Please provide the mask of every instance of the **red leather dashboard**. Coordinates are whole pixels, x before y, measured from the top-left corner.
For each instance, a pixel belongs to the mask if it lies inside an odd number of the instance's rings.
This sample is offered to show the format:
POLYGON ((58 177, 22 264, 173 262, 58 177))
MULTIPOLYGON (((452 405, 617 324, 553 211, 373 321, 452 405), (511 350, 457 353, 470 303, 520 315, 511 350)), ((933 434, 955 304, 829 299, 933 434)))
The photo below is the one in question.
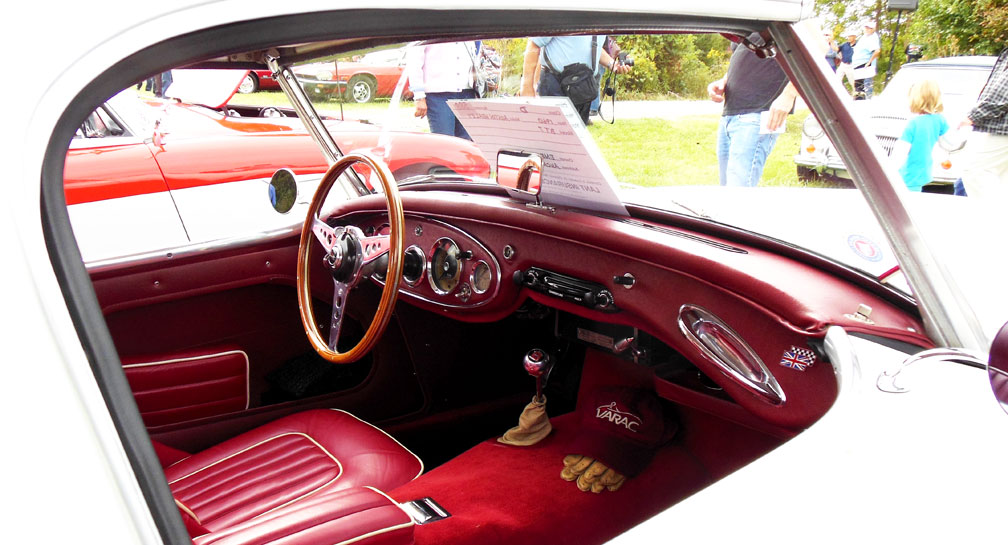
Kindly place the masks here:
MULTIPOLYGON (((721 386, 738 404, 768 423, 792 429, 805 428, 825 413, 836 397, 836 384, 832 368, 818 353, 810 366, 785 366, 790 354, 808 354, 811 342, 822 338, 828 325, 839 324, 845 328, 923 346, 931 345, 918 318, 878 294, 808 264, 757 247, 696 232, 654 225, 643 221, 601 217, 568 210, 536 208, 493 196, 442 191, 403 191, 402 196, 408 214, 405 244, 427 249, 445 223, 473 246, 486 247, 500 266, 500 276, 494 278, 495 296, 476 305, 459 305, 457 292, 435 297, 425 285, 403 288, 404 301, 467 321, 496 321, 513 312, 527 297, 558 309, 597 321, 629 325, 650 333, 683 355, 721 386), (753 349, 774 375, 788 398, 784 404, 770 405, 707 362, 698 348, 686 340, 678 325, 678 311, 683 304, 697 305, 719 317, 753 349), (513 273, 540 267, 604 286, 612 293, 618 312, 602 312, 520 286, 511 281, 513 273), (860 303, 873 307, 872 324, 865 324, 852 316, 860 303), (613 279, 630 273, 636 281, 629 289, 613 279)), ((351 201, 336 222, 379 227, 383 221, 384 202, 379 196, 351 201)), ((474 259, 463 265, 462 284, 469 277, 474 259)))

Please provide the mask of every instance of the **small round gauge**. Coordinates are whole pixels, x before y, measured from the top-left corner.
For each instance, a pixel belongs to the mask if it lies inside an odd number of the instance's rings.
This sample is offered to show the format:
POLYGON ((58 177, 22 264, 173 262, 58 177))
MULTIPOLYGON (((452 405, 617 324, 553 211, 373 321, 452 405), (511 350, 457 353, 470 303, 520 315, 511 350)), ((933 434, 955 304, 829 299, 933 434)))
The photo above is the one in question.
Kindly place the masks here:
POLYGON ((450 293, 458 286, 462 271, 462 267, 459 247, 450 238, 441 238, 435 244, 431 250, 429 257, 428 279, 433 290, 437 293, 442 295, 450 293))
POLYGON ((470 280, 473 291, 478 294, 483 294, 488 290, 491 284, 492 276, 490 266, 483 260, 477 262, 473 269, 470 280))

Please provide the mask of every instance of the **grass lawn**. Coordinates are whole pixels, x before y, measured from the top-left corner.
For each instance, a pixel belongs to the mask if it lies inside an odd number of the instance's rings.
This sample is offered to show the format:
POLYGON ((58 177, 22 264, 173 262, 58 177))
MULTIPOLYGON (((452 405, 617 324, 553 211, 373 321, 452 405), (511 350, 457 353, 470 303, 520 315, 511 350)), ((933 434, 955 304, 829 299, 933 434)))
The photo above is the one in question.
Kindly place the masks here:
MULTIPOLYGON (((719 181, 718 165, 716 157, 716 130, 720 118, 716 114, 681 118, 674 121, 659 119, 617 119, 616 124, 594 122, 589 129, 620 182, 646 186, 683 185, 717 185, 719 181)), ((780 136, 765 166, 761 186, 796 186, 805 184, 797 179, 793 157, 799 149, 801 124, 810 112, 802 111, 788 117, 786 132, 780 136)))

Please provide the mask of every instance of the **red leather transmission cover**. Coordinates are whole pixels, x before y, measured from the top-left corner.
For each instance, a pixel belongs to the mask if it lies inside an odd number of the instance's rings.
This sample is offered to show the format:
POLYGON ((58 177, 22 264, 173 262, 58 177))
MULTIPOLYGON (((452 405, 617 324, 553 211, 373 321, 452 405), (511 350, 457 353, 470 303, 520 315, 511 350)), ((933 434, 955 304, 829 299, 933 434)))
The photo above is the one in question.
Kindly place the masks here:
POLYGON ((167 468, 165 474, 173 495, 191 511, 200 525, 211 532, 222 530, 316 494, 364 486, 391 489, 411 481, 423 471, 423 465, 418 458, 385 433, 343 411, 322 409, 294 414, 243 434, 187 458, 167 468))
POLYGON ((190 352, 140 360, 124 359, 123 368, 146 426, 154 427, 245 410, 249 404, 248 374, 249 364, 247 355, 242 351, 230 348, 219 348, 206 351, 190 352))

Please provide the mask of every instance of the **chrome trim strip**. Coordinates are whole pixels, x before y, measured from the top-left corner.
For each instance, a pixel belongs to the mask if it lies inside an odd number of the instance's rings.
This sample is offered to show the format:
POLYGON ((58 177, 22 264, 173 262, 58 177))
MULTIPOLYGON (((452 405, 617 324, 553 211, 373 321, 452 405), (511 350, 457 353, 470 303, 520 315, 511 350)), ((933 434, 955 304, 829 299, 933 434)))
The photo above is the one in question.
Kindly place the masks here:
POLYGON ((765 364, 746 342, 733 330, 719 318, 703 308, 689 304, 685 304, 680 307, 678 315, 678 324, 686 339, 701 351, 705 358, 715 365, 726 375, 757 395, 765 401, 774 405, 782 405, 786 400, 785 394, 777 381, 765 364), (721 342, 729 345, 727 350, 720 350, 697 329, 699 324, 713 325, 721 338, 721 342))
POLYGON ((956 347, 948 348, 941 347, 922 351, 909 356, 900 363, 896 368, 883 371, 876 379, 876 387, 881 391, 889 393, 905 393, 911 389, 897 382, 901 374, 908 370, 912 364, 922 361, 955 362, 981 369, 987 369, 987 357, 979 352, 956 347))

